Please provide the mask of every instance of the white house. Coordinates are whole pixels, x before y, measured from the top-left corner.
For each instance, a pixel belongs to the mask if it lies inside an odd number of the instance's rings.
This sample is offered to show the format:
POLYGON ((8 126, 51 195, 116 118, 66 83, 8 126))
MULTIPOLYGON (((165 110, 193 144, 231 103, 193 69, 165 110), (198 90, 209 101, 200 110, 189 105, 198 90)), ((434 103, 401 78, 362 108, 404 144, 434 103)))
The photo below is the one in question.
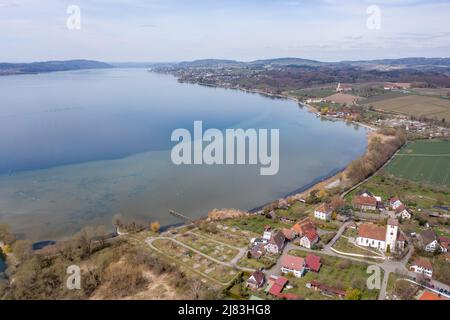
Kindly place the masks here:
POLYGON ((292 273, 295 277, 300 278, 305 274, 306 270, 306 264, 304 258, 288 255, 287 255, 283 257, 281 271, 284 273, 292 273))
POLYGON ((300 245, 306 248, 311 249, 313 245, 317 243, 319 241, 319 237, 316 231, 314 230, 308 230, 304 235, 304 236, 300 238, 300 245))
POLYGON ((433 270, 432 264, 431 263, 428 259, 422 258, 417 258, 411 265, 411 271, 412 269, 415 273, 422 274, 427 277, 432 278, 433 270))
POLYGON ((398 218, 403 218, 401 219, 407 220, 411 219, 412 215, 411 211, 402 204, 403 205, 398 206, 395 210, 395 216, 398 218))
POLYGON ((356 240, 356 243, 361 246, 370 247, 385 251, 390 250, 390 252, 395 252, 398 250, 404 250, 405 240, 403 236, 400 232, 398 225, 398 220, 394 219, 389 219, 387 225, 388 226, 380 226, 373 224, 369 223, 365 223, 360 226, 358 232, 358 236, 356 240))
POLYGON ((434 252, 439 248, 441 247, 438 241, 438 237, 432 229, 427 229, 429 230, 426 230, 421 233, 421 237, 424 250, 428 252, 434 252))
POLYGON ((326 221, 331 220, 332 214, 332 208, 326 203, 322 203, 320 206, 315 209, 314 213, 314 217, 317 219, 324 220, 326 221))
POLYGON ((393 197, 395 198, 390 199, 390 205, 393 210, 395 210, 399 207, 403 205, 403 203, 401 201, 398 197, 393 197))
POLYGON ((274 254, 278 254, 283 250, 285 243, 285 237, 282 231, 279 231, 273 235, 272 236, 270 240, 265 247, 267 252, 274 254))
POLYGON ((270 229, 266 229, 263 234, 263 239, 267 241, 271 241, 270 240, 272 237, 272 231, 270 229))

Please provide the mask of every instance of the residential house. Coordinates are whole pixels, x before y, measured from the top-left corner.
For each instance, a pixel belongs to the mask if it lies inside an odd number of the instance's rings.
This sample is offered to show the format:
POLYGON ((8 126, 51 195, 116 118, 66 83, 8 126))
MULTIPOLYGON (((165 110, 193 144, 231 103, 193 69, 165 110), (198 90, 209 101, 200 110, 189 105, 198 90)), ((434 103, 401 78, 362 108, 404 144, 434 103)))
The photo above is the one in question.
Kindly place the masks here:
POLYGON ((270 226, 266 226, 264 230, 263 236, 263 240, 264 239, 268 241, 272 238, 273 234, 272 230, 270 226))
POLYGON ((285 243, 285 237, 282 231, 278 231, 273 235, 272 236, 270 240, 267 244, 266 247, 266 251, 273 254, 278 254, 283 250, 285 243))
POLYGON ((312 230, 316 230, 316 228, 314 224, 309 217, 307 217, 294 225, 292 228, 292 229, 296 234, 297 236, 302 237, 307 231, 312 230))
POLYGON ((406 240, 402 233, 401 233, 399 229, 398 220, 394 219, 389 219, 386 226, 379 226, 375 224, 369 223, 365 223, 360 225, 358 232, 358 236, 356 239, 356 243, 361 246, 370 247, 385 251, 395 252, 399 250, 401 251, 404 249, 406 240))
POLYGON ((248 278, 247 283, 247 287, 252 288, 250 289, 256 290, 262 287, 264 287, 263 286, 265 282, 265 277, 264 273, 258 270, 259 271, 256 271, 248 278))
POLYGON ((320 206, 315 209, 314 213, 314 217, 317 219, 328 221, 331 220, 333 210, 332 209, 329 204, 325 203, 322 203, 320 206))
POLYGON ((308 230, 305 234, 304 232, 304 236, 300 238, 300 245, 306 248, 311 249, 314 245, 315 244, 319 242, 319 236, 316 230, 308 230))
POLYGON ((428 278, 432 278, 433 270, 432 264, 431 263, 428 259, 424 258, 417 258, 411 265, 411 271, 412 269, 415 273, 422 274, 428 278))
POLYGON ((428 252, 434 252, 440 247, 436 233, 431 229, 427 229, 421 233, 421 237, 422 241, 423 249, 428 252))
POLYGON ((355 196, 352 201, 352 204, 354 208, 361 210, 377 210, 377 206, 378 202, 376 198, 372 196, 368 196, 360 195, 359 196, 355 196))
POLYGON ((269 278, 269 288, 268 292, 273 295, 276 296, 278 296, 282 291, 288 282, 288 279, 284 277, 280 276, 281 277, 271 275, 269 278))
POLYGON ((291 229, 284 228, 282 231, 284 235, 287 240, 292 241, 294 238, 295 240, 296 235, 295 231, 291 229))
POLYGON ((265 243, 259 243, 261 242, 257 243, 248 251, 247 256, 248 258, 253 259, 259 259, 264 255, 265 249, 265 243))
POLYGON ((402 204, 396 208, 395 211, 395 216, 398 218, 402 218, 403 220, 407 220, 411 219, 412 215, 412 214, 411 210, 407 208, 402 204))
POLYGON ((446 253, 448 252, 448 248, 450 243, 450 238, 449 238, 442 236, 438 238, 438 240, 440 244, 442 252, 446 253))
POLYGON ((295 277, 300 278, 305 274, 306 270, 306 266, 305 259, 303 258, 289 255, 285 255, 282 260, 282 264, 281 271, 284 273, 292 273, 295 277))
POLYGON ((308 269, 315 272, 319 272, 322 264, 321 263, 321 259, 320 257, 313 254, 308 253, 305 259, 306 267, 308 269))
POLYGON ((400 197, 394 197, 390 199, 389 204, 392 209, 395 210, 402 205, 403 205, 403 204, 399 198, 400 197))
POLYGON ((297 300, 301 299, 301 297, 297 295, 290 293, 284 293, 282 292, 288 281, 289 280, 284 277, 282 277, 270 276, 269 281, 269 288, 267 292, 272 295, 278 298, 282 299, 293 300, 297 300))

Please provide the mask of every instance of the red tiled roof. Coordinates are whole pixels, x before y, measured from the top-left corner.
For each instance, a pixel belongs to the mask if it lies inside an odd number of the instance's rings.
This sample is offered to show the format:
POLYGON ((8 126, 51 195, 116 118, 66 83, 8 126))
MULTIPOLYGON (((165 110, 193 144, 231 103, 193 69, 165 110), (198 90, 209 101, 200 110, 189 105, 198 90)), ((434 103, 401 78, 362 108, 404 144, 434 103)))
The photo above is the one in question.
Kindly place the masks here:
POLYGON ((390 199, 390 203, 395 203, 396 201, 400 201, 399 197, 394 197, 390 199))
POLYGON ((298 300, 302 299, 301 296, 295 295, 297 294, 289 293, 282 293, 278 295, 278 297, 287 299, 288 300, 298 300))
POLYGON ((418 266, 424 268, 424 269, 433 270, 432 264, 431 263, 428 259, 422 258, 416 258, 412 264, 412 266, 418 266))
POLYGON ((292 270, 301 271, 305 266, 305 261, 303 258, 299 257, 292 256, 290 255, 286 255, 285 257, 284 255, 282 262, 282 266, 288 269, 292 270))
POLYGON ((328 213, 332 211, 331 207, 327 203, 323 203, 318 207, 317 206, 316 211, 322 212, 324 213, 328 213))
POLYGON ((395 213, 399 214, 399 213, 403 212, 406 208, 403 204, 399 206, 398 206, 396 210, 395 208, 395 213))
POLYGON ((283 289, 283 287, 275 283, 270 287, 269 292, 269 294, 271 294, 275 296, 278 296, 281 292, 283 289))
POLYGON ((444 236, 440 236, 438 240, 439 240, 440 244, 444 247, 448 247, 448 246, 450 243, 450 238, 448 238, 444 236))
POLYGON ((317 240, 318 236, 317 232, 314 230, 308 230, 305 234, 305 236, 310 240, 308 241, 313 242, 317 240))
POLYGON ((419 300, 449 300, 445 298, 429 291, 424 291, 420 297, 419 296, 419 300))
POLYGON ((356 196, 355 198, 354 196, 352 203, 355 205, 375 206, 377 205, 377 201, 376 198, 372 197, 356 196))
POLYGON ((386 231, 386 227, 377 226, 377 225, 369 223, 365 223, 359 226, 358 235, 365 238, 383 241, 385 241, 386 231))
POLYGON ((307 231, 316 229, 314 224, 313 223, 309 218, 306 218, 297 223, 292 227, 292 231, 293 230, 300 235, 304 235, 307 231))
POLYGON ((308 268, 316 272, 317 272, 320 270, 321 266, 321 258, 318 256, 311 254, 307 254, 306 259, 306 264, 308 268))
POLYGON ((280 276, 275 280, 275 283, 283 287, 287 284, 288 280, 287 278, 280 276))
POLYGON ((295 235, 295 230, 290 229, 286 229, 286 228, 282 230, 283 233, 286 239, 291 240, 295 237, 294 233, 295 235))

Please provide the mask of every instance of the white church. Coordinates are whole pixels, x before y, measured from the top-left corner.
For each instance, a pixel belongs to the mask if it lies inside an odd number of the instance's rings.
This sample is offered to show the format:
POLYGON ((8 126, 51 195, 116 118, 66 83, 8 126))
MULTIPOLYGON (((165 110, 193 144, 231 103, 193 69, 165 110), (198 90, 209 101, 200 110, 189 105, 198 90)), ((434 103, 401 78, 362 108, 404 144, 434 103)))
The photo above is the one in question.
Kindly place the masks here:
POLYGON ((404 250, 405 244, 405 239, 399 229, 399 224, 397 219, 389 219, 386 226, 379 226, 375 224, 370 223, 366 223, 362 224, 359 228, 358 235, 356 242, 360 246, 376 248, 385 251, 396 252, 404 250))

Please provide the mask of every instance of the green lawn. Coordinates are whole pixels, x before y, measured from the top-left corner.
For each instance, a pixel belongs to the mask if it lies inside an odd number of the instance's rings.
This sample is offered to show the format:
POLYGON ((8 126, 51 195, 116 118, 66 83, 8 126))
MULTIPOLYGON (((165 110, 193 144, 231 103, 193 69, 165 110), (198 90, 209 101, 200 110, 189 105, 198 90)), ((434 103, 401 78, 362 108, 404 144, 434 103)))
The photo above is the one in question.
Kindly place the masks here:
MULTIPOLYGON (((367 271, 369 264, 361 263, 339 258, 322 255, 314 253, 322 257, 322 267, 319 273, 309 272, 302 278, 298 278, 290 277, 290 283, 294 285, 293 289, 283 291, 294 293, 308 299, 330 299, 312 290, 306 288, 305 285, 312 280, 316 280, 323 284, 331 286, 345 291, 348 287, 356 288, 362 291, 362 299, 368 300, 377 299, 380 290, 369 290, 366 285, 367 279, 370 275, 367 271)), ((288 253, 298 256, 305 257, 307 253, 300 250, 293 250, 288 253)))
POLYGON ((283 209, 278 209, 277 208, 276 213, 278 217, 286 217, 292 219, 300 220, 306 217, 311 213, 315 210, 314 209, 313 206, 309 205, 299 202, 295 202, 292 206, 285 210, 283 209))
POLYGON ((450 141, 427 141, 421 140, 408 143, 391 162, 385 169, 385 172, 392 174, 398 177, 428 184, 442 186, 450 186, 450 141))
POLYGON ((346 197, 346 200, 350 203, 353 196, 363 190, 368 190, 378 196, 381 196, 384 202, 394 196, 399 196, 407 206, 413 209, 417 208, 428 209, 433 207, 438 204, 439 197, 445 205, 445 203, 450 204, 450 188, 448 187, 433 186, 416 182, 410 180, 398 178, 390 174, 383 173, 375 176, 355 190, 346 197))
POLYGON ((242 230, 247 230, 254 233, 261 235, 264 231, 265 226, 270 226, 275 229, 289 228, 293 225, 279 222, 278 219, 273 220, 266 218, 263 216, 251 216, 249 217, 244 217, 233 219, 228 220, 223 222, 223 223, 233 227, 236 227, 242 230))
POLYGON ((364 249, 358 247, 352 243, 349 242, 348 239, 344 238, 345 237, 340 237, 333 246, 333 248, 339 251, 346 253, 358 254, 363 255, 370 257, 371 256, 378 257, 380 256, 376 254, 374 250, 370 248, 364 249))
POLYGON ((237 266, 255 269, 265 268, 266 269, 270 269, 270 267, 274 265, 276 262, 275 258, 271 258, 266 256, 262 257, 259 259, 250 259, 245 256, 239 260, 237 264, 239 265, 237 266))

